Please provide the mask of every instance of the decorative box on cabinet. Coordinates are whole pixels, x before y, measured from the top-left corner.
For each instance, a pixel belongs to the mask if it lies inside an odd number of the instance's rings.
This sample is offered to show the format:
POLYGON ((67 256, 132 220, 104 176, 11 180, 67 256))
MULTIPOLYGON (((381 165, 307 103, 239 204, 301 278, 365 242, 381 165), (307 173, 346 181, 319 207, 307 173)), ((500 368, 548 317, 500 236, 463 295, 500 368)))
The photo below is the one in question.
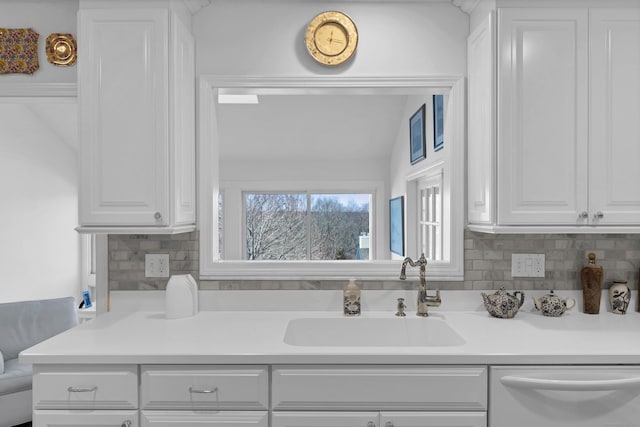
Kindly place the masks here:
POLYGON ((122 8, 123 2, 114 2, 117 9, 84 9, 82 1, 79 14, 79 50, 79 99, 81 144, 80 149, 80 231, 108 233, 170 233, 192 231, 195 227, 195 66, 194 40, 188 28, 173 11, 161 8, 151 9, 122 8))
POLYGON ((640 74, 640 6, 618 9, 602 7, 587 8, 571 7, 500 7, 480 21, 468 39, 469 95, 469 133, 468 216, 471 230, 505 232, 640 232, 640 187, 632 184, 640 179, 640 169, 632 165, 640 162, 640 127, 636 118, 640 116, 640 80, 631 76, 640 74))

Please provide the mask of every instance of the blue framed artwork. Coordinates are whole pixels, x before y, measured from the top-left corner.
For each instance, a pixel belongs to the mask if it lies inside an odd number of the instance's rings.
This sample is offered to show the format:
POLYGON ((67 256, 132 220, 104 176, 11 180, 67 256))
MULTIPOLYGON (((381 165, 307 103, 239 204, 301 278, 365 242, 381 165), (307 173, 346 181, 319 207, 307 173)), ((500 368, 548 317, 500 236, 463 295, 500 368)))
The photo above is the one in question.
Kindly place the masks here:
POLYGON ((425 117, 425 103, 410 118, 410 163, 414 164, 426 158, 426 142, 424 129, 425 117))
POLYGON ((433 107, 434 139, 434 151, 437 151, 443 148, 444 144, 444 104, 443 106, 444 99, 444 95, 433 95, 432 98, 433 107))
POLYGON ((389 214, 390 246, 391 252, 404 257, 404 196, 400 196, 389 200, 389 214))

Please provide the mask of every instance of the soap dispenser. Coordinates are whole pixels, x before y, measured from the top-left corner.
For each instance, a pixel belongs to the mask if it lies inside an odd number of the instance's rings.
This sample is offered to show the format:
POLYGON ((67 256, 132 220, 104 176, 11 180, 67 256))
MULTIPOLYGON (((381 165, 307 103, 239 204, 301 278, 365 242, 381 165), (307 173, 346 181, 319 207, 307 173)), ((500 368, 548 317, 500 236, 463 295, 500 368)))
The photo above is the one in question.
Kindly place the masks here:
POLYGON ((355 280, 351 279, 345 287, 343 291, 343 303, 344 315, 349 317, 358 316, 361 314, 361 291, 356 284, 355 280))
POLYGON ((583 292, 583 312, 589 314, 599 314, 602 287, 603 270, 602 266, 596 265, 596 255, 593 253, 588 253, 588 264, 582 268, 580 276, 583 292))

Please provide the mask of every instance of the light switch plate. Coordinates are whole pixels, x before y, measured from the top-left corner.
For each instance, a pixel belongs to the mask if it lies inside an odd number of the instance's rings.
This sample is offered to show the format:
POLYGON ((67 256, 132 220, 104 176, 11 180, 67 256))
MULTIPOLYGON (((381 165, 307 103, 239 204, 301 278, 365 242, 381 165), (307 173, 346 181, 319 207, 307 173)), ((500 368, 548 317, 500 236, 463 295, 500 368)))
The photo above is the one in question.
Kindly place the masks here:
POLYGON ((512 277, 545 277, 545 254, 512 254, 512 271, 511 273, 512 277))
POLYGON ((169 277, 169 254, 145 254, 145 277, 169 277))

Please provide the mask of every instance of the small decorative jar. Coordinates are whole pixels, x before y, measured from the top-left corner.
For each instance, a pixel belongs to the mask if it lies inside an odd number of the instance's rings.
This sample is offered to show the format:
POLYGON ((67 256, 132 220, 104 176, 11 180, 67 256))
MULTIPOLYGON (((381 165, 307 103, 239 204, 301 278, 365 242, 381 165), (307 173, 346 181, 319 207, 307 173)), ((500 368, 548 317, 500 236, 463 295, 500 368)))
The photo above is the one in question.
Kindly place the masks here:
POLYGON ((612 312, 616 314, 626 314, 630 302, 631 294, 630 290, 627 285, 627 281, 621 280, 619 281, 614 281, 609 290, 609 296, 611 308, 612 312))

